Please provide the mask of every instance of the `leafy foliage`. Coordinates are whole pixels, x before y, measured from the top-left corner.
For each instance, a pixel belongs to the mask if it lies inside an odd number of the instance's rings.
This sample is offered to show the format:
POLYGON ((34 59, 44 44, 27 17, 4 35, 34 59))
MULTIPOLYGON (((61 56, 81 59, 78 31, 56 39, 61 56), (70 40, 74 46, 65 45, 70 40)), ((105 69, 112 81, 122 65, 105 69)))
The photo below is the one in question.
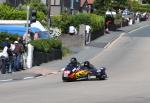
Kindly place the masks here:
POLYGON ((112 0, 95 0, 94 5, 95 10, 96 9, 97 14, 101 14, 104 15, 106 10, 110 8, 111 6, 110 7, 111 3, 112 0))
POLYGON ((131 9, 132 11, 145 12, 150 12, 150 5, 142 5, 135 1, 134 1, 132 2, 131 3, 131 9))
POLYGON ((62 44, 61 41, 57 40, 59 39, 54 38, 52 39, 43 39, 31 41, 31 43, 34 47, 35 49, 41 52, 47 52, 45 53, 52 52, 50 51, 54 48, 61 49, 62 48, 62 44))
POLYGON ((72 15, 64 14, 60 16, 55 16, 52 18, 53 20, 52 26, 57 27, 59 27, 62 31, 64 33, 68 33, 68 29, 70 25, 74 25, 75 27, 79 27, 80 24, 87 24, 91 26, 94 32, 95 31, 96 31, 103 28, 104 26, 104 18, 103 16, 99 16, 95 14, 83 13, 78 13, 80 14, 72 15))
MULTIPOLYGON (((8 33, 4 32, 0 32, 0 44, 1 44, 5 41, 7 41, 4 39, 9 38, 9 41, 7 42, 12 43, 16 40, 17 40, 18 36, 16 33, 16 35, 12 35, 8 33)), ((2 49, 2 45, 0 45, 0 49, 2 49)))
MULTIPOLYGON (((26 11, 22 10, 18 10, 14 8, 7 5, 0 4, 0 12, 1 16, 0 14, 0 19, 5 20, 26 20, 26 11)), ((37 14, 37 19, 40 21, 42 21, 45 16, 44 17, 44 13, 38 11, 37 14)))

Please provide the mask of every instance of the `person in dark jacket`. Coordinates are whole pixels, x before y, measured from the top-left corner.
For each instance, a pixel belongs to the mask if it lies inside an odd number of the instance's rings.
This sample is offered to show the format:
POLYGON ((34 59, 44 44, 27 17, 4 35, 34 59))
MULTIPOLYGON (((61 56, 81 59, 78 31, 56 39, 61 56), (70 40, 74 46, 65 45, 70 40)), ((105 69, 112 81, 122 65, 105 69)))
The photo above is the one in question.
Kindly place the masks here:
POLYGON ((70 59, 70 64, 69 62, 68 66, 79 67, 80 65, 80 64, 75 57, 74 57, 70 59))
POLYGON ((83 66, 81 66, 81 70, 82 69, 86 68, 85 69, 93 70, 97 69, 88 61, 85 61, 83 64, 83 66))
POLYGON ((30 34, 30 39, 33 40, 34 40, 34 34, 30 28, 28 31, 28 34, 30 34))

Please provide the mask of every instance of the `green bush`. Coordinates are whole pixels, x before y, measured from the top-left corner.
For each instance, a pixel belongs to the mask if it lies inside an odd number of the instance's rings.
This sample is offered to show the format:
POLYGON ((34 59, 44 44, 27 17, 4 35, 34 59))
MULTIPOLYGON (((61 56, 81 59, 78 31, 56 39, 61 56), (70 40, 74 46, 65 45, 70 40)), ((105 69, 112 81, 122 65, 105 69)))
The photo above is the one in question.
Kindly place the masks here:
MULTIPOLYGON (((27 14, 25 10, 18 10, 14 8, 7 5, 0 4, 0 12, 1 16, 0 14, 0 19, 5 20, 26 20, 27 17, 26 16, 27 14)), ((45 17, 44 13, 43 12, 39 12, 38 10, 37 15, 37 20, 42 21, 45 17)))
POLYGON ((141 12, 149 12, 150 14, 150 8, 137 7, 133 7, 132 10, 136 12, 136 11, 141 12))
POLYGON ((53 27, 57 27, 61 29, 63 33, 68 33, 68 29, 70 25, 74 25, 75 27, 79 28, 79 25, 82 24, 87 24, 91 26, 94 32, 95 31, 102 29, 104 26, 104 18, 103 16, 99 16, 94 14, 84 13, 78 13, 80 14, 72 15, 64 14, 60 16, 55 16, 51 19, 53 20, 52 25, 53 27))
POLYGON ((31 44, 32 45, 33 45, 36 50, 40 52, 44 52, 48 53, 51 52, 52 49, 56 48, 57 49, 61 49, 62 48, 62 44, 61 41, 57 40, 59 39, 54 38, 52 39, 45 39, 35 40, 30 42, 31 44))
POLYGON ((142 5, 137 2, 138 1, 133 1, 131 5, 131 10, 137 12, 135 11, 142 12, 150 12, 150 5, 142 5))
MULTIPOLYGON (((0 44, 2 44, 2 43, 6 41, 6 40, 4 39, 9 38, 8 42, 11 43, 13 43, 16 39, 17 41, 18 35, 16 34, 17 35, 12 35, 8 33, 4 32, 0 32, 0 44)), ((4 48, 2 46, 2 45, 0 45, 0 49, 4 48)))

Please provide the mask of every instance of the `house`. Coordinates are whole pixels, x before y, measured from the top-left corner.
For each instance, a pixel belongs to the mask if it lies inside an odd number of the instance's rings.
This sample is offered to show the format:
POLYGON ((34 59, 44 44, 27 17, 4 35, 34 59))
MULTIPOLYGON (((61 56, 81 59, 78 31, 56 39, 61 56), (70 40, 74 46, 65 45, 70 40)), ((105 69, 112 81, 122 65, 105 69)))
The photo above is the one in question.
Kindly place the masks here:
POLYGON ((63 7, 63 11, 70 12, 73 10, 74 14, 75 13, 80 11, 81 12, 92 12, 92 7, 93 9, 92 5, 93 7, 94 0, 63 0, 63 5, 62 3, 63 7))
MULTIPOLYGON (((48 5, 48 1, 52 3, 50 3, 51 5, 50 4, 51 10, 51 12, 50 10, 51 15, 60 15, 62 11, 63 12, 76 13, 80 11, 83 12, 81 11, 86 12, 92 12, 92 6, 94 2, 94 0, 41 0, 41 2, 42 2, 47 5, 48 5)), ((23 4, 25 3, 24 1, 26 0, 0 0, 0 3, 6 3, 10 4, 15 7, 19 5, 19 4, 23 4)))
MULTIPOLYGON (((51 4, 50 7, 51 11, 50 12, 51 15, 60 15, 62 10, 62 6, 61 3, 62 5, 62 0, 46 0, 46 4, 48 5, 48 3, 51 4)), ((43 1, 44 1, 45 0, 43 0, 43 1)))
POLYGON ((71 13, 75 13, 80 11, 80 0, 62 0, 62 11, 71 13))
POLYGON ((7 3, 15 7, 16 7, 20 4, 24 4, 24 0, 5 0, 6 2, 7 3))

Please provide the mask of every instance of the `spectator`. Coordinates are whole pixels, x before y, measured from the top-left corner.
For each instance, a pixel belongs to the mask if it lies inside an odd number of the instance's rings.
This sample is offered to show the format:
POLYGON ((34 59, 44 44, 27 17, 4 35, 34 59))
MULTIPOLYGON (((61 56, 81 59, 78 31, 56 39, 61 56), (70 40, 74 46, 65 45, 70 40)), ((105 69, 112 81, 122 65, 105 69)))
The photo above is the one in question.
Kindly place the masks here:
POLYGON ((19 43, 23 44, 23 37, 21 36, 20 38, 20 35, 17 39, 19 43))
POLYGON ((8 36, 6 39, 5 37, 5 40, 2 44, 3 47, 8 46, 10 45, 8 36))
POLYGON ((88 25, 86 25, 85 28, 85 35, 86 33, 85 38, 86 39, 85 43, 89 43, 91 38, 91 27, 88 25))
POLYGON ((30 28, 28 31, 28 34, 30 34, 30 39, 33 40, 34 40, 34 34, 30 28))
POLYGON ((27 43, 31 41, 30 36, 30 35, 27 31, 23 36, 23 40, 26 44, 27 43))
POLYGON ((3 49, 3 50, 0 54, 0 56, 2 63, 0 66, 1 72, 3 74, 5 74, 8 68, 6 68, 6 66, 8 62, 7 63, 8 59, 8 51, 7 53, 9 47, 10 49, 10 46, 8 45, 6 45, 3 49))
POLYGON ((91 31, 91 27, 88 25, 86 25, 85 30, 85 31, 88 35, 91 31))
POLYGON ((37 32, 35 32, 34 36, 34 40, 38 40, 39 38, 39 33, 37 32))
POLYGON ((21 56, 23 52, 23 48, 22 44, 21 44, 17 41, 14 42, 15 48, 13 51, 15 55, 14 58, 14 71, 20 71, 18 70, 22 69, 21 64, 21 56))
POLYGON ((128 25, 132 25, 133 24, 133 20, 129 17, 128 22, 129 20, 128 24, 129 23, 128 25))
POLYGON ((11 73, 13 70, 13 53, 11 47, 11 45, 8 45, 7 54, 8 52, 8 73, 11 73))
POLYGON ((77 31, 75 27, 73 26, 69 26, 69 33, 70 35, 74 35, 77 34, 77 31))
POLYGON ((8 52, 7 54, 8 45, 4 47, 2 52, 0 53, 0 57, 3 56, 6 58, 8 58, 8 52))

